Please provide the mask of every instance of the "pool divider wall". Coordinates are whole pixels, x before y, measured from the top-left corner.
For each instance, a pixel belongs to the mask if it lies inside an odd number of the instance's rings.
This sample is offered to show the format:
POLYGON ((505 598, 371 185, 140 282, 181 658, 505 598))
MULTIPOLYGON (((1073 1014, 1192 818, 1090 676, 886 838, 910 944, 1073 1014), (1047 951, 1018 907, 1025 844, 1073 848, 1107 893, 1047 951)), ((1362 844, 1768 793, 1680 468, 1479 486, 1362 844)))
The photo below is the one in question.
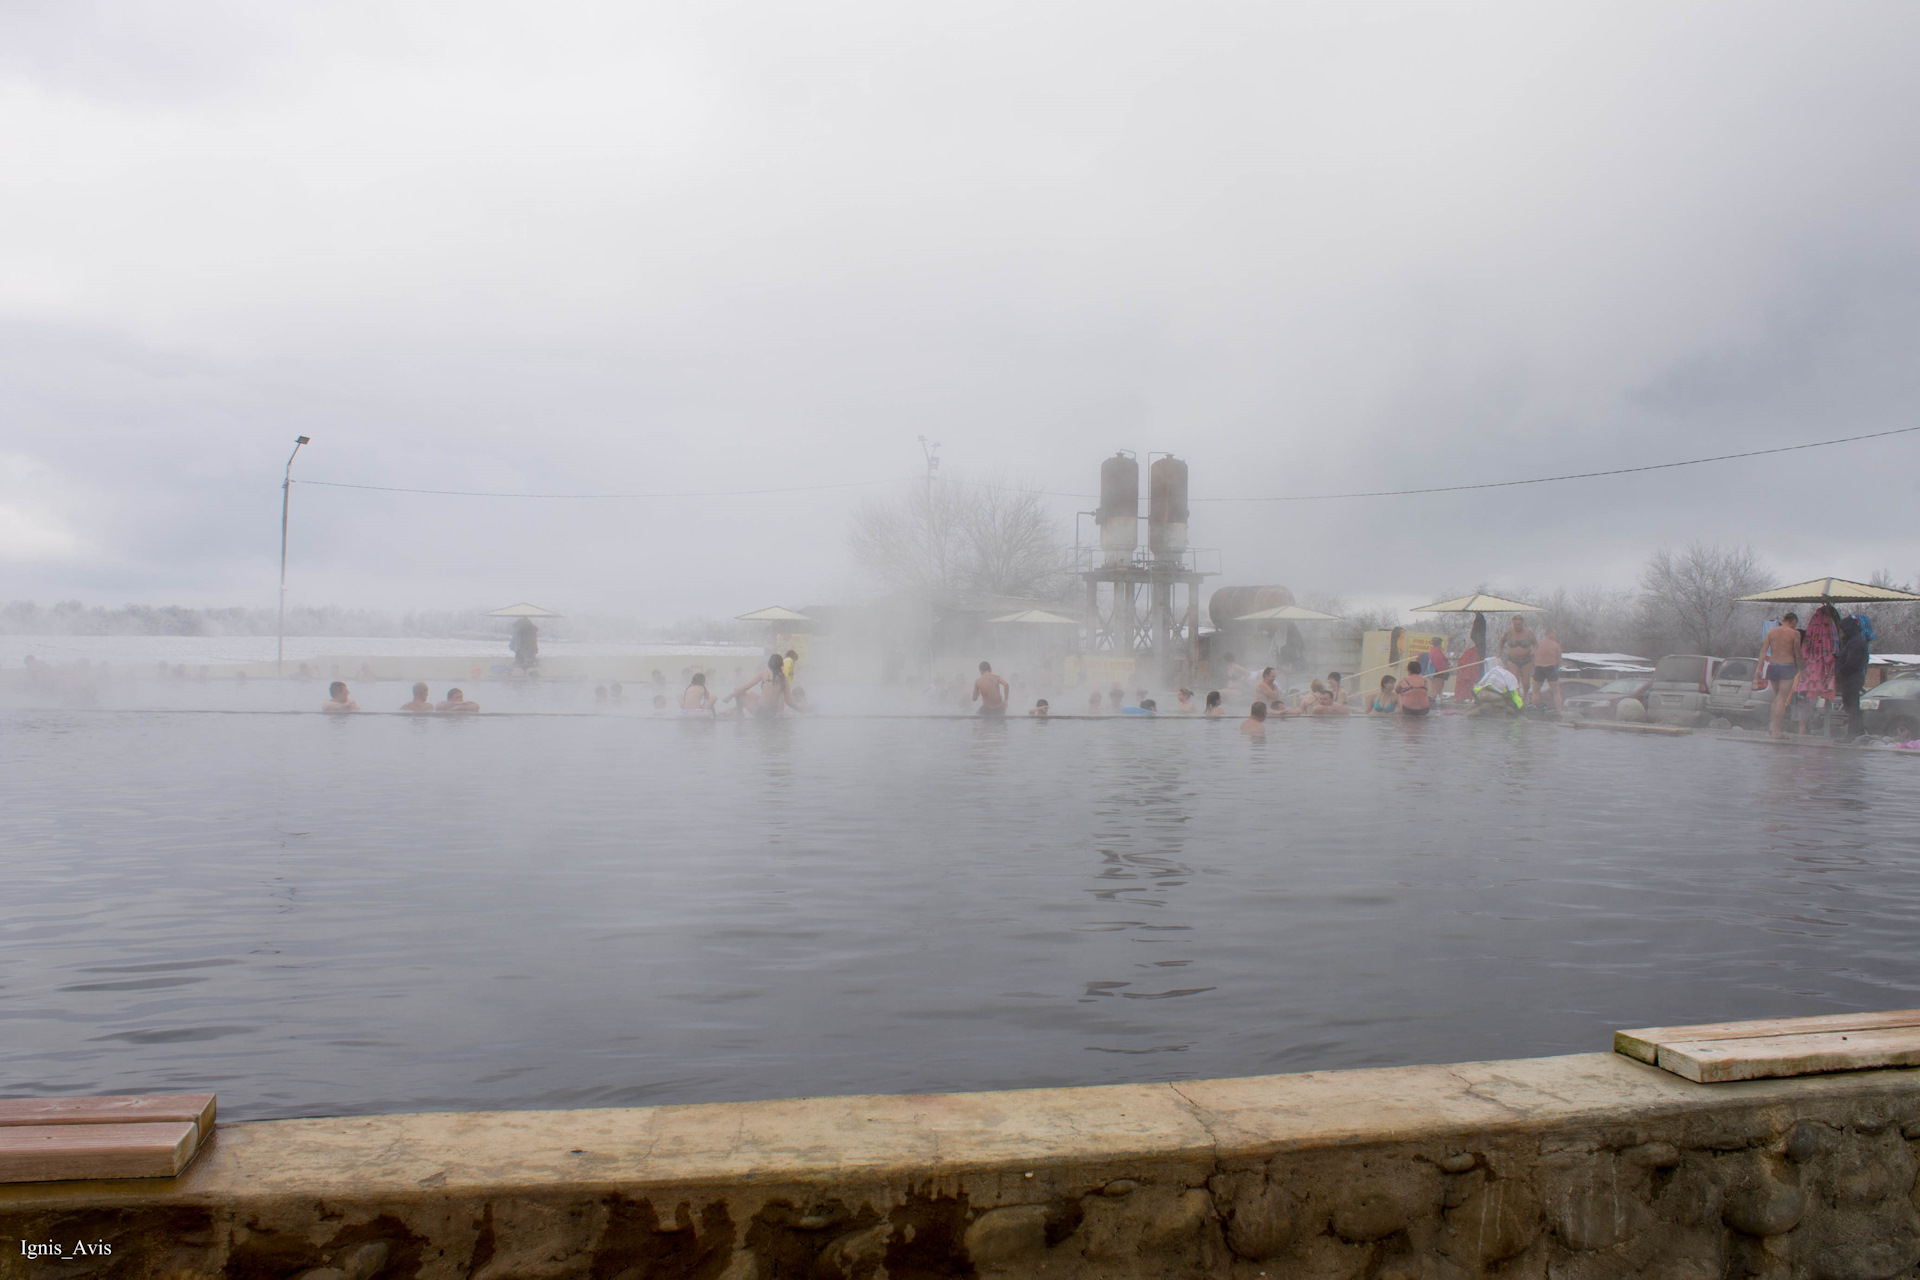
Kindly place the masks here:
POLYGON ((1858 1280, 1904 1275, 1920 1261, 1920 1212, 1913 1203, 1920 1132, 1920 1068, 1700 1086, 1616 1054, 1159 1084, 961 1094, 852 1097, 612 1110, 424 1114, 223 1124, 192 1167, 175 1179, 0 1186, 0 1276, 47 1275, 19 1242, 110 1246, 61 1265, 62 1275, 311 1277, 594 1277, 607 1280, 956 1276, 1373 1278, 1814 1276, 1858 1280))

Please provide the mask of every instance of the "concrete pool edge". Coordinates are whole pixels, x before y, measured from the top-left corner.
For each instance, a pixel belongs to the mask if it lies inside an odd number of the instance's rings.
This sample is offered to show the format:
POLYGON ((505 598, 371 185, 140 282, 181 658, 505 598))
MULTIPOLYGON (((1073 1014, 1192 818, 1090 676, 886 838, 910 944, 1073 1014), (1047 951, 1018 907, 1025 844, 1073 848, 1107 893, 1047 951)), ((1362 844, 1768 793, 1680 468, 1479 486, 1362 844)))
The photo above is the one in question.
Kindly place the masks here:
MULTIPOLYGON (((0 1186, 0 1221, 15 1240, 109 1241, 116 1275, 286 1274, 332 1265, 344 1277, 382 1245, 380 1275, 707 1276, 981 1274, 1072 1276, 1267 1274, 1309 1276, 1531 1274, 1538 1268, 1594 1267, 1590 1274, 1720 1275, 1743 1255, 1786 1276, 1852 1256, 1883 1261, 1844 1274, 1895 1276, 1920 1261, 1920 1215, 1913 1202, 1920 1117, 1920 1068, 1700 1086, 1612 1053, 1563 1057, 1153 1084, 938 1095, 865 1096, 583 1111, 440 1113, 224 1124, 191 1168, 174 1180, 0 1186)), ((0 1274, 27 1274, 33 1260, 9 1246, 0 1274)))

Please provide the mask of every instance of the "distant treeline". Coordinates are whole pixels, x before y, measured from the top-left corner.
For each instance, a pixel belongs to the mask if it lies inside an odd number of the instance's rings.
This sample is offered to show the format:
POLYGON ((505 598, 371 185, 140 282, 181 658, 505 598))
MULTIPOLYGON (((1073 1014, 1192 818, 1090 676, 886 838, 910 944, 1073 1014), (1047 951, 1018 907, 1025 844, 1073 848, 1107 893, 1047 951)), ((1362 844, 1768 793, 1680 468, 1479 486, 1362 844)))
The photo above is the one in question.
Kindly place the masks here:
MULTIPOLYGON (((0 606, 0 634, 33 635, 226 636, 271 636, 277 632, 277 612, 269 608, 200 608, 180 606, 127 605, 111 608, 70 601, 49 605, 18 601, 0 606)), ((409 611, 402 613, 331 606, 293 606, 286 613, 286 635, 297 636, 464 638, 505 635, 511 620, 484 617, 480 610, 409 611)), ((540 621, 542 632, 551 638, 607 643, 626 642, 732 643, 751 638, 759 633, 734 621, 691 617, 665 626, 651 626, 631 618, 587 616, 540 621)))

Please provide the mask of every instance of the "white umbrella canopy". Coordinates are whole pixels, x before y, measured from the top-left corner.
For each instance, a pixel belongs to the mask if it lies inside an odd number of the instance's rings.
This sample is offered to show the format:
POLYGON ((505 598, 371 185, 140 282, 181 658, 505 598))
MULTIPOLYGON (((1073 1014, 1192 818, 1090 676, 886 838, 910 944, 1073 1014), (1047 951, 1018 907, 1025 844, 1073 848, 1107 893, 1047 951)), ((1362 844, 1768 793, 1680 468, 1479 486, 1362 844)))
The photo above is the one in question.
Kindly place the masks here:
POLYGON ((994 623, 1008 623, 1038 625, 1059 625, 1076 626, 1080 625, 1076 620, 1039 609, 1030 609, 990 619, 994 623))
POLYGON ((1875 586, 1835 577, 1827 577, 1744 596, 1738 599, 1749 602, 1863 604, 1901 602, 1920 602, 1920 595, 1892 588, 1875 586))
POLYGON ((1342 621, 1341 617, 1289 604, 1240 616, 1235 620, 1240 622, 1263 621, 1288 621, 1295 622, 1318 621, 1342 621))
POLYGON ((522 602, 499 609, 487 612, 484 616, 522 618, 547 618, 562 617, 563 615, 531 604, 522 602))
POLYGON ((813 621, 808 616, 780 606, 773 606, 737 616, 737 620, 763 622, 798 621, 813 621))
POLYGON ((1427 605, 1410 611, 1414 613, 1532 613, 1545 612, 1541 607, 1523 602, 1514 601, 1482 593, 1427 605))

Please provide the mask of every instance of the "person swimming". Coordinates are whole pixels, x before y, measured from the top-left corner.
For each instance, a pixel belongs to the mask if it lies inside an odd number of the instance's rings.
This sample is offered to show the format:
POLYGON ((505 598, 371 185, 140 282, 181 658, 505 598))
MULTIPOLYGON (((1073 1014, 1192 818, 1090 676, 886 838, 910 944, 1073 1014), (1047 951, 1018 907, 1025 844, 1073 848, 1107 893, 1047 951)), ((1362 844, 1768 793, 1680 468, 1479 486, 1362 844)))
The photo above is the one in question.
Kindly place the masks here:
POLYGON ((1248 718, 1241 723, 1240 729, 1242 733, 1251 737, 1264 738, 1268 707, 1266 703, 1257 700, 1252 703, 1248 718))
POLYGON ((1182 714, 1192 714, 1198 710, 1193 701, 1193 690, 1183 687, 1176 690, 1176 712, 1182 714))
POLYGON ((1276 670, 1271 666, 1262 669, 1254 690, 1254 697, 1258 700, 1271 704, 1279 704, 1282 700, 1282 695, 1275 682, 1276 670))
POLYGON ((426 713, 435 711, 435 705, 430 696, 429 687, 425 682, 416 682, 412 687, 412 700, 398 708, 403 712, 416 713, 426 713))
POLYGON ((1102 694, 1096 689, 1090 693, 1087 709, 1087 715, 1098 715, 1102 713, 1104 704, 1102 694))
POLYGON ((1203 716, 1219 718, 1225 715, 1221 691, 1213 690, 1206 695, 1203 716))
POLYGON ((438 704, 434 710, 441 713, 466 714, 477 714, 480 710, 479 704, 466 700, 461 689, 456 687, 449 690, 446 700, 438 704))
POLYGON ((333 681, 329 688, 329 700, 322 704, 321 711, 328 713, 339 713, 356 712, 360 710, 356 702, 352 700, 347 685, 340 681, 333 681))
POLYGON ((1047 699, 1041 698, 1036 701, 1036 705, 1027 712, 1028 717, 1048 718, 1050 713, 1050 705, 1047 699))

